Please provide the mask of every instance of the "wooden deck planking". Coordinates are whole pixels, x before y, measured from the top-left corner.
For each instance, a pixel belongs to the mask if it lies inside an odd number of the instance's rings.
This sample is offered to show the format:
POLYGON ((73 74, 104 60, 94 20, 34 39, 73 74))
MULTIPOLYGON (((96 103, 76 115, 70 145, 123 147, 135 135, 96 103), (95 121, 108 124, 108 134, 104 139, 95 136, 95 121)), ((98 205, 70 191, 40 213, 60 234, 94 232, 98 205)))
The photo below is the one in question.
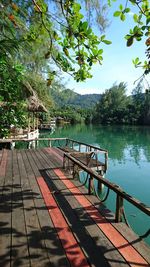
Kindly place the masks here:
MULTIPOLYGON (((126 255, 127 260, 129 258, 128 255, 129 254, 131 254, 130 256, 131 256, 132 259, 132 256, 133 258, 133 261, 135 258, 135 266, 136 264, 136 258, 138 258, 138 253, 137 255, 136 250, 133 249, 135 248, 131 249, 133 248, 129 245, 127 246, 131 247, 129 251, 128 250, 126 246, 127 245, 124 246, 126 247, 122 249, 122 245, 119 250, 121 251, 121 254, 123 249, 123 255, 126 255), (133 255, 131 255, 135 253, 135 254, 134 258, 133 256, 133 255), (127 253, 126 251, 127 249, 127 253)), ((131 232, 127 230, 129 228, 126 227, 126 234, 128 234, 131 232)), ((122 240, 122 242, 125 242, 124 244, 126 244, 126 242, 127 241, 125 240, 123 241, 124 240, 120 237, 121 239, 119 240, 122 240)), ((144 262, 141 258, 141 263, 142 265, 142 261, 144 265, 144 262)), ((145 255, 143 253, 144 258, 146 256, 146 252, 145 255)), ((150 260, 148 259, 150 258, 146 257, 147 260, 150 260)), ((136 246, 133 247, 137 248, 137 244, 136 246)), ((115 242, 113 242, 115 245, 116 240, 115 242)), ((133 264, 134 266, 134 261, 133 262, 132 266, 133 264)), ((109 232, 108 235, 109 237, 109 232)), ((132 242, 131 243, 132 245, 132 242)))
MULTIPOLYGON (((85 212, 83 208, 75 198, 68 190, 67 188, 54 172, 55 171, 51 170, 47 171, 46 180, 49 186, 53 188, 54 192, 56 191, 55 197, 59 203, 62 211, 66 210, 67 215, 66 216, 70 221, 70 225, 73 225, 73 231, 75 231, 75 235, 80 237, 79 242, 85 247, 84 250, 87 251, 87 254, 90 258, 91 262, 98 262, 98 259, 101 258, 101 260, 107 267, 105 256, 108 262, 110 257, 110 266, 118 266, 116 259, 117 258, 120 267, 122 262, 124 266, 125 262, 126 263, 115 248, 113 247, 111 243, 102 232, 98 229, 97 225, 94 225, 89 215, 85 212), (68 205, 68 210, 67 208, 68 205)), ((53 155, 49 155, 51 161, 53 155)), ((81 183, 77 185, 81 187, 81 183)))
MULTIPOLYGON (((133 247, 139 251, 141 251, 139 252, 143 251, 142 255, 147 259, 148 262, 149 260, 149 256, 147 255, 149 255, 148 251, 148 247, 143 244, 143 247, 142 245, 143 242, 141 242, 141 244, 136 244, 139 242, 133 242, 133 241, 130 237, 131 244, 133 244, 133 247), (139 248, 141 248, 142 246, 143 248, 142 250, 139 250, 139 248), (146 252, 144 253, 144 248, 145 250, 146 252)), ((135 236, 131 230, 123 224, 124 225, 124 229, 126 229, 126 231, 125 230, 124 232, 127 232, 125 233, 127 234, 123 236, 127 236, 130 235, 131 237, 131 231, 132 233, 132 237, 133 239, 133 235, 135 240, 135 236)), ((133 253, 134 251, 136 252, 133 248, 133 253)), ((122 250, 121 246, 120 249, 122 250)), ((116 223, 115 225, 117 225, 116 223)), ((91 199, 91 196, 90 197, 91 199)), ((123 233, 123 231, 122 232, 123 233)))
POLYGON ((20 152, 18 152, 18 162, 20 174, 23 180, 23 184, 22 185, 24 189, 23 192, 23 201, 24 205, 25 219, 27 235, 29 251, 30 256, 31 266, 41 266, 41 261, 43 266, 48 266, 49 262, 49 260, 45 247, 45 243, 44 243, 40 225, 39 223, 39 219, 38 219, 36 207, 34 202, 34 198, 38 196, 37 195, 31 188, 29 178, 27 174, 22 156, 20 152))
MULTIPOLYGON (((132 245, 140 254, 142 254, 145 259, 149 262, 150 262, 150 259, 149 246, 139 237, 128 227, 123 223, 115 223, 114 220, 115 219, 114 214, 103 205, 94 195, 90 195, 90 197, 87 193, 87 188, 86 190, 85 186, 81 186, 81 184, 78 180, 74 179, 74 184, 80 189, 81 189, 82 193, 86 195, 86 197, 102 214, 106 217, 108 221, 109 221, 114 224, 113 225, 132 245)), ((55 147, 55 151, 63 158, 63 151, 56 148, 55 147)))
POLYGON ((102 266, 125 266, 126 264, 125 260, 122 258, 118 252, 112 245, 104 235, 98 228, 96 224, 94 224, 89 215, 85 212, 83 208, 71 193, 69 193, 67 189, 53 171, 48 172, 49 177, 47 182, 56 192, 55 197, 60 207, 68 221, 69 224, 74 234, 78 240, 86 254, 90 260, 90 261, 93 266, 97 266, 99 260, 102 266), (60 191, 59 193, 58 188, 60 191))
MULTIPOLYGON (((113 215, 100 203, 95 196, 87 196, 87 190, 76 180, 72 180, 72 176, 66 172, 62 172, 63 152, 57 149, 51 148, 46 149, 13 151, 8 151, 8 157, 6 150, 1 153, 0 172, 1 199, 2 203, 0 203, 1 209, 1 229, 0 244, 3 244, 0 253, 0 266, 41 266, 39 267, 58 266, 66 267, 73 266, 88 266, 87 262, 83 260, 85 255, 90 263, 90 266, 117 267, 122 266, 150 266, 150 264, 141 261, 141 256, 137 256, 137 262, 131 262, 132 254, 129 260, 120 250, 120 248, 113 245, 113 240, 107 238, 106 234, 100 226, 99 220, 93 221, 95 209, 100 211, 113 221, 113 215), (63 232, 66 240, 64 247, 62 240, 64 236, 60 236, 57 226, 61 225, 56 216, 55 209, 52 216, 50 208, 51 204, 50 199, 52 200, 59 215, 65 221, 64 228, 69 230, 63 232), (78 247, 77 251, 68 249, 68 240, 74 244, 78 247), (50 196, 46 200, 41 190, 43 188, 50 196), (41 181, 38 186, 37 181, 41 181), (47 206, 44 204, 47 200, 47 206), (81 255, 79 257, 74 255, 81 255), (4 202, 5 206, 2 206, 4 202), (68 237, 68 231, 70 232, 68 237)), ((125 241, 130 233, 128 238, 131 245, 127 245, 141 250, 145 258, 149 261, 149 247, 144 245, 136 239, 132 231, 127 228, 124 224, 111 224, 113 228, 118 232, 122 232, 121 236, 125 235, 125 241), (144 248, 148 249, 144 252, 144 248)))
MULTIPOLYGON (((30 179, 31 187, 39 196, 34 199, 40 224, 41 226, 41 230, 43 235, 43 239, 45 240, 46 249, 51 263, 50 266, 56 266, 54 267, 60 266, 64 267, 71 266, 66 258, 66 256, 65 252, 63 249, 51 219, 50 218, 42 196, 39 187, 38 187, 36 178, 37 178, 42 175, 39 173, 39 168, 37 168, 35 161, 37 162, 38 160, 34 151, 30 152, 26 150, 26 156, 23 152, 24 156, 24 159, 26 163, 28 171, 30 175, 30 179)), ((37 153, 39 154, 39 150, 37 153)))
MULTIPOLYGON (((72 230, 74 234, 81 246, 84 252, 90 260, 90 262, 96 266, 100 259, 102 266, 110 266, 108 262, 106 260, 100 248, 100 243, 98 246, 98 242, 94 242, 93 228, 92 231, 87 231, 85 227, 88 221, 92 229, 92 220, 90 223, 90 218, 84 218, 84 220, 83 219, 83 209, 75 199, 74 196, 65 191, 67 190, 67 189, 62 182, 56 175, 53 170, 49 170, 51 171, 46 171, 43 175, 45 178, 47 183, 54 193, 54 196, 61 210, 62 210, 66 220, 67 220, 70 227, 71 227, 71 229, 73 224, 73 228, 72 230), (85 221, 84 225, 82 221, 85 221), (59 192, 60 189, 60 194, 59 192)), ((114 258, 114 262, 115 262, 114 266, 118 266, 116 263, 116 257, 115 253, 113 254, 114 258)), ((95 229, 96 227, 94 235, 96 233, 98 234, 97 230, 98 230, 96 225, 95 229)), ((125 264, 125 262, 122 258, 121 261, 122 259, 125 264)), ((111 249, 113 249, 112 247, 111 245, 111 249)), ((109 251, 107 251, 108 253, 109 255, 109 251)), ((119 256, 121 255, 116 255, 119 256)))
MULTIPOLYGON (((87 195, 87 189, 83 186, 81 188, 81 185, 79 181, 78 180, 74 180, 74 184, 81 189, 82 193, 85 194, 86 194, 86 197, 107 219, 107 220, 111 222, 116 229, 120 232, 122 236, 124 236, 133 247, 149 262, 150 262, 150 257, 149 246, 139 237, 128 227, 123 223, 115 223, 114 220, 114 214, 109 211, 105 206, 101 204, 99 200, 95 196, 91 195, 87 195)), ((57 150, 60 156, 61 155, 63 158, 63 155, 62 151, 57 150)))
MULTIPOLYGON (((82 208, 72 195, 68 201, 63 202, 65 198, 64 198, 63 194, 57 194, 58 189, 60 189, 64 190, 63 185, 63 184, 53 171, 54 170, 48 171, 48 176, 46 174, 47 172, 41 174, 46 177, 45 178, 49 186, 56 192, 54 195, 57 201, 57 202, 70 226, 71 228, 73 224, 74 226, 72 230, 78 241, 82 247, 84 252, 87 254, 90 261, 94 266, 98 266, 99 264, 99 259, 103 267, 104 266, 110 266, 108 262, 106 260, 103 254, 103 251, 102 253, 100 247, 100 243, 98 247, 98 242, 94 242, 93 230, 88 233, 88 232, 84 227, 81 222, 83 219, 80 222, 81 216, 80 217, 80 218, 76 216, 74 211, 76 208, 77 209, 81 210, 82 208), (46 178, 50 178, 55 177, 55 183, 58 185, 54 186, 53 182, 53 179, 46 179, 46 178), (50 176, 49 175, 50 171, 54 175, 50 176), (75 207, 73 211, 73 206, 75 206, 75 207), (70 203, 72 203, 72 207, 71 205, 70 203), (69 224, 69 220, 71 221, 69 224), (58 200, 59 197, 59 202, 58 200), (72 197, 72 202, 71 200, 72 197), (64 213, 66 212, 67 214, 64 213)), ((47 160, 54 161, 56 163, 56 161, 53 154, 48 156, 50 157, 45 159, 47 160)), ((119 262, 119 265, 116 264, 116 256, 114 252, 113 251, 114 261, 114 265, 111 264, 111 266, 121 266, 119 262)), ((44 161, 42 166, 42 161, 40 157, 39 163, 41 164, 39 166, 42 170, 44 166, 44 161)), ((118 259, 121 258, 120 261, 125 263, 124 259, 120 257, 119 253, 117 251, 118 255, 118 259)), ((97 231, 97 226, 95 226, 96 229, 94 234, 96 235, 97 231)), ((107 246, 108 248, 108 243, 106 240, 106 236, 105 238, 105 242, 107 242, 107 246)), ((111 249, 114 250, 114 247, 111 246, 111 249)), ((85 220, 88 222, 89 218, 85 220)), ((107 249, 107 253, 109 254, 109 251, 107 249)), ((43 152, 43 156, 45 155, 43 152)), ((92 220, 90 223, 92 224, 92 220)), ((65 189, 67 189, 66 186, 65 189)), ((94 238, 97 239, 97 237, 94 238)), ((103 238, 104 240, 104 235, 103 238)), ((112 259, 112 254, 111 257, 112 259)))
MULTIPOLYGON (((100 243, 94 241, 94 236, 96 241, 96 239, 99 239, 93 235, 93 231, 94 233, 95 235, 100 233, 97 232, 97 226, 95 226, 95 233, 92 229, 92 231, 87 231, 85 227, 86 223, 88 220, 90 225, 89 229, 90 228, 92 228, 92 222, 92 220, 90 223, 90 218, 86 218, 83 220, 83 215, 83 209, 75 199, 74 196, 72 196, 66 192, 66 188, 67 189, 53 171, 54 170, 51 170, 46 172, 42 174, 44 175, 47 183, 53 190, 53 191, 57 193, 53 195, 56 199, 70 227, 74 226, 72 230, 77 239, 86 255, 90 260, 90 262, 95 265, 96 267, 100 259, 102 266, 110 266, 108 262, 106 260, 103 254, 101 251, 100 247, 102 247, 100 243), (85 225, 82 224, 85 220, 85 225), (77 214, 79 215, 81 216, 77 216, 77 214), (60 189, 60 194, 59 192, 60 189)), ((114 266, 118 266, 116 263, 116 257, 115 253, 112 253, 114 257, 114 266)), ((49 157, 50 160, 54 159, 53 155, 49 157)), ((123 261, 125 265, 125 263, 124 259, 120 257, 121 258, 120 262, 123 261)), ((115 249, 112 247, 111 245, 111 249, 115 249)), ((107 249, 107 253, 109 254, 109 252, 107 249)), ((108 241, 107 243, 107 248, 108 246, 108 241)), ((120 255, 118 254, 118 259, 120 255)), ((102 236, 100 236, 101 240, 102 236)), ((105 240, 106 242, 106 238, 105 236, 105 240)), ((119 266, 121 266, 120 264, 119 262, 119 266)))

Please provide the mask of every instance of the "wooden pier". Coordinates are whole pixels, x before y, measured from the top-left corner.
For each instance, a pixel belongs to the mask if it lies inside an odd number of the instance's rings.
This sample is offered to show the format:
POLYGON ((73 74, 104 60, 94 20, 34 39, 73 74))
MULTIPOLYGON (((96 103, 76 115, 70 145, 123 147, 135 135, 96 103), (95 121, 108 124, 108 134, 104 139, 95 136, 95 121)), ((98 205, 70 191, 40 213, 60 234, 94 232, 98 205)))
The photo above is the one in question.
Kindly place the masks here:
MULTIPOLYGON (((83 162, 78 162, 77 159, 57 148, 49 148, 17 150, 7 150, 5 149, 0 151, 0 252, 0 266, 5 267, 27 266, 46 267, 50 266, 61 267, 96 267, 117 267, 122 266, 143 267, 150 266, 150 247, 143 242, 135 233, 122 222, 116 222, 116 216, 109 211, 96 197, 90 194, 89 189, 87 189, 65 169, 63 168, 64 156, 82 168, 89 168, 89 166, 84 166, 83 162)), ((118 192, 119 199, 124 197, 123 192, 115 187, 113 188, 118 192)), ((149 216, 149 209, 145 207, 145 208, 149 216)))

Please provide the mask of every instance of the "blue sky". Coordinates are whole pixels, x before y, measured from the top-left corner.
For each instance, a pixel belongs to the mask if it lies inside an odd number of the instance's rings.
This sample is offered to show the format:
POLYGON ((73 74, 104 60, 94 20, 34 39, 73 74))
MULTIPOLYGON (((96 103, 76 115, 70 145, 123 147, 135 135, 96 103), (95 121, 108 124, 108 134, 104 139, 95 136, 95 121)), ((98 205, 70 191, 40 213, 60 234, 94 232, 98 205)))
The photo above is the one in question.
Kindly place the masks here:
MULTIPOLYGON (((126 45, 126 42, 124 36, 128 33, 130 28, 134 25, 132 15, 132 13, 129 13, 125 22, 120 21, 119 18, 114 18, 112 14, 116 10, 119 5, 120 1, 117 1, 114 5, 113 9, 109 13, 109 17, 111 21, 111 24, 105 33, 108 39, 112 41, 112 44, 103 46, 104 50, 103 59, 104 57, 103 65, 94 65, 92 70, 93 78, 89 79, 84 82, 78 83, 69 77, 68 80, 67 87, 74 90, 76 92, 82 94, 98 93, 103 93, 105 90, 110 88, 115 82, 119 83, 120 82, 127 82, 127 94, 130 94, 132 90, 137 85, 133 83, 141 76, 143 72, 141 68, 135 68, 131 60, 138 57, 142 60, 146 59, 145 58, 145 39, 139 42, 135 42, 129 49, 126 45)), ((150 78, 146 77, 149 83, 150 82, 150 78)), ((146 90, 147 85, 146 82, 144 85, 146 90)), ((100 35, 97 31, 96 33, 100 35)))

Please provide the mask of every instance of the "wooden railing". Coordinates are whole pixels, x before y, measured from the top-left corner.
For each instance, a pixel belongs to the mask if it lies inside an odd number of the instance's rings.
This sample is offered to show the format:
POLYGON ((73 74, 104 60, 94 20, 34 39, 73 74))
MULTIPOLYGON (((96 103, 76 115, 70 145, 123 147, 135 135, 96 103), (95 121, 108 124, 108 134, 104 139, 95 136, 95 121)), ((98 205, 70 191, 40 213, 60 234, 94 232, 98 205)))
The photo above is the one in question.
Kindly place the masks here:
POLYGON ((67 158, 73 163, 73 168, 76 164, 81 169, 86 172, 90 176, 88 185, 88 189, 89 195, 91 192, 91 181, 94 178, 100 183, 104 185, 108 188, 116 193, 116 203, 115 220, 116 222, 120 222, 122 221, 123 213, 123 201, 125 200, 129 202, 135 206, 140 210, 149 216, 150 216, 150 207, 148 207, 144 204, 142 203, 138 200, 128 194, 120 187, 114 183, 110 182, 107 178, 104 178, 96 173, 76 159, 68 153, 66 153, 65 152, 64 157, 67 158))
POLYGON ((95 159, 98 160, 98 154, 100 153, 104 155, 105 172, 107 171, 108 167, 108 151, 105 149, 100 148, 96 146, 95 146, 82 142, 67 138, 66 141, 66 145, 69 146, 79 152, 94 152, 93 155, 94 157, 95 155, 95 159))

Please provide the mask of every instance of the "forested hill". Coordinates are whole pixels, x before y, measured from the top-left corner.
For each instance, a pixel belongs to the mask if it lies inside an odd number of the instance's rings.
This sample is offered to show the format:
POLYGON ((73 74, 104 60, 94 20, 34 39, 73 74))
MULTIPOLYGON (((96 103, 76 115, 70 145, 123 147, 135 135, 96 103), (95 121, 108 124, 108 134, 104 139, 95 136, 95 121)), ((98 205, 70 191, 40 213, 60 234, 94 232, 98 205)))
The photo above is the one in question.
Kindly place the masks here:
POLYGON ((88 94, 82 95, 75 92, 69 89, 67 89, 57 92, 52 90, 51 93, 52 96, 56 104, 60 107, 65 106, 69 106, 83 108, 85 109, 86 108, 88 109, 93 107, 99 100, 101 97, 101 95, 99 94, 88 94))

